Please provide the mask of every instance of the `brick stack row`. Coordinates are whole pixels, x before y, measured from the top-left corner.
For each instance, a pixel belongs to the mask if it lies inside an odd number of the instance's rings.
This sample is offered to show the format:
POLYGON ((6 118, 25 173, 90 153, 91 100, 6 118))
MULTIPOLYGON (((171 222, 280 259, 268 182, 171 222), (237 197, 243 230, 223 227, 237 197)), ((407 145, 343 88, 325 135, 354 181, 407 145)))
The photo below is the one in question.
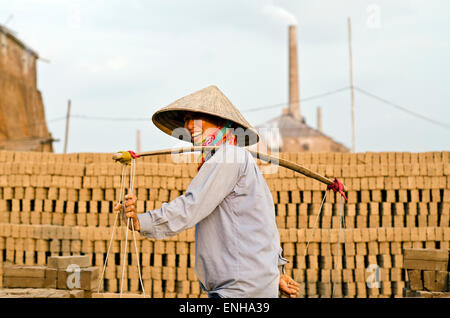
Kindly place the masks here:
MULTIPOLYGON (((330 178, 336 177, 345 184, 348 201, 344 202, 334 192, 328 192, 321 210, 320 206, 325 194, 325 185, 288 170, 258 162, 264 174, 275 203, 275 216, 285 257, 291 261, 286 265, 286 271, 300 282, 302 297, 329 297, 333 291, 335 297, 399 297, 408 279, 402 267, 402 249, 410 247, 422 247, 448 249, 450 240, 450 161, 448 152, 427 153, 369 153, 347 154, 335 153, 313 154, 309 153, 279 154, 283 158, 296 162, 330 178), (375 288, 369 288, 368 279, 377 278, 375 288)), ((60 155, 56 154, 10 152, 0 151, 0 253, 2 262, 29 265, 46 265, 49 256, 88 254, 92 266, 103 266, 116 216, 112 205, 119 200, 122 166, 111 161, 111 154, 97 154, 87 153, 60 155)), ((195 259, 194 230, 191 229, 167 240, 153 240, 136 236, 145 290, 150 297, 204 297, 193 269, 195 259)), ((186 157, 159 156, 137 159, 135 186, 138 202, 137 211, 150 211, 182 194, 197 172, 195 163, 182 162, 186 157)), ((116 293, 120 290, 123 258, 121 253, 125 234, 116 228, 105 273, 104 287, 106 292, 116 293)), ((134 245, 129 239, 125 260, 127 265, 123 283, 124 291, 132 293, 141 292, 134 245)))

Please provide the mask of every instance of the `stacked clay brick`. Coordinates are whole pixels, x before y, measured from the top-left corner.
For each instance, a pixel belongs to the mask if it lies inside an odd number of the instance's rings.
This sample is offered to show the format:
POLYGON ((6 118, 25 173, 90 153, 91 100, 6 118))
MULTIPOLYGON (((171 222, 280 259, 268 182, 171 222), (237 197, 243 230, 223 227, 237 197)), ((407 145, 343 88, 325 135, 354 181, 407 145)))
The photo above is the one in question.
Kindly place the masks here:
MULTIPOLYGON (((329 178, 337 178, 346 185, 347 203, 335 193, 328 191, 321 212, 319 210, 326 191, 326 185, 283 168, 271 169, 267 164, 259 163, 262 170, 271 172, 264 175, 272 193, 284 256, 291 261, 286 266, 287 273, 300 281, 300 297, 380 297, 400 297, 408 278, 402 266, 404 248, 422 247, 448 249, 450 240, 450 163, 449 152, 431 152, 427 153, 361 153, 355 154, 333 153, 284 153, 280 157, 296 162, 329 178), (369 288, 367 282, 376 273, 379 288, 369 288), (342 223, 338 215, 344 215, 342 223)), ((28 265, 46 265, 48 256, 89 254, 91 266, 103 266, 116 215, 113 211, 113 203, 119 200, 121 165, 112 161, 111 154, 78 153, 68 155, 1 151, 0 156, 0 256, 3 262, 28 265)), ((136 236, 146 295, 153 297, 204 297, 193 269, 195 258, 194 228, 164 240, 154 240, 136 236)), ((154 209, 182 194, 196 173, 196 163, 174 163, 170 156, 139 158, 136 165, 135 192, 138 198, 137 210, 142 212, 154 209)), ((121 240, 125 241, 125 233, 116 228, 104 279, 104 291, 116 294, 120 289, 122 273, 121 240)), ((129 232, 123 292, 140 293, 139 276, 132 236, 129 232)))

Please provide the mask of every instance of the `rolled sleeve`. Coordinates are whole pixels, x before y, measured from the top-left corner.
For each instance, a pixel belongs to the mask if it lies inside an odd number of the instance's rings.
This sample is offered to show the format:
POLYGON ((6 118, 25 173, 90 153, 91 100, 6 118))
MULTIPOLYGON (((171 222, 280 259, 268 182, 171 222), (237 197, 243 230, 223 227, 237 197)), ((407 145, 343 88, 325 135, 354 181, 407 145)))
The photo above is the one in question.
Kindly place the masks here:
POLYGON ((282 250, 280 247, 280 251, 278 255, 278 266, 280 270, 280 272, 284 274, 285 272, 285 270, 284 265, 290 262, 282 256, 282 250))
POLYGON ((150 212, 146 213, 138 214, 137 216, 139 221, 140 227, 140 234, 147 237, 158 238, 161 236, 155 231, 155 227, 153 225, 152 217, 150 212))

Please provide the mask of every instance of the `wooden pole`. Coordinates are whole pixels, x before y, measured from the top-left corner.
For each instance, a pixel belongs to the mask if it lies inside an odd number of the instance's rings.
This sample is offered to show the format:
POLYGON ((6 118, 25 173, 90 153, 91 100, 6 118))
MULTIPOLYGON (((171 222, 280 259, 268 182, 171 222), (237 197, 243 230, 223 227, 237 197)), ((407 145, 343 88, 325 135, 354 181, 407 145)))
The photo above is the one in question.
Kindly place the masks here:
POLYGON ((136 150, 139 154, 141 151, 141 134, 140 130, 137 130, 137 141, 136 150))
POLYGON ((69 125, 70 115, 71 105, 71 101, 69 98, 68 103, 68 105, 66 117, 66 123, 65 136, 64 149, 64 153, 67 153, 68 141, 69 125))
POLYGON ((349 50, 349 60, 350 80, 351 102, 351 109, 352 131, 352 152, 355 153, 356 151, 356 136, 355 119, 354 98, 353 72, 352 50, 352 43, 351 24, 351 20, 349 16, 348 18, 348 28, 349 50))
MULTIPOLYGON (((267 162, 271 164, 275 164, 292 170, 317 180, 327 185, 331 185, 335 182, 321 175, 298 164, 281 158, 272 157, 270 155, 247 149, 245 150, 249 151, 255 159, 256 158, 267 162)), ((141 156, 165 155, 172 154, 177 154, 186 152, 205 151, 211 150, 220 148, 217 146, 193 146, 191 147, 159 150, 139 153, 136 155, 141 156)), ((120 152, 113 154, 113 160, 118 161, 123 158, 123 154, 120 152)))

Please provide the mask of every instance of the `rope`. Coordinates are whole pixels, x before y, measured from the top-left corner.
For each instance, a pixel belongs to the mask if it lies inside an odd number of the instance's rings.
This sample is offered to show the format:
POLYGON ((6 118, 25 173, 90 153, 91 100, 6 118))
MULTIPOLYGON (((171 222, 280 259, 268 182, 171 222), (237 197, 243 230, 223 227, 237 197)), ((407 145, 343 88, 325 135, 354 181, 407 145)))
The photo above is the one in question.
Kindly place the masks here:
MULTIPOLYGON (((322 201, 321 206, 320 206, 318 214, 313 225, 313 229, 312 234, 307 243, 304 251, 305 261, 306 263, 306 258, 307 252, 310 242, 314 236, 314 232, 316 227, 317 222, 320 216, 322 209, 324 203, 326 198, 327 193, 326 191, 322 201)), ((294 278, 295 281, 298 281, 298 273, 294 278)))
MULTIPOLYGON (((144 297, 145 299, 145 291, 141 273, 140 263, 138 250, 137 246, 135 233, 134 226, 134 222, 131 222, 133 237, 134 244, 135 248, 135 252, 137 261, 138 270, 139 278, 144 297)), ((130 193, 133 193, 135 174, 136 166, 134 157, 131 162, 132 178, 131 177, 131 171, 130 174, 130 193)), ((131 218, 127 219, 130 220, 130 219, 131 218)))
MULTIPOLYGON (((343 218, 342 213, 343 205, 342 200, 342 196, 340 197, 339 210, 339 223, 338 242, 338 247, 337 258, 338 262, 340 258, 341 263, 341 267, 340 267, 342 270, 342 260, 340 257, 340 253, 341 237, 341 233, 342 227, 341 229, 343 218)), ((334 296, 335 289, 336 283, 332 281, 332 283, 333 285, 331 298, 335 297, 334 296)), ((337 276, 335 273, 335 280, 337 280, 337 276)), ((336 274, 336 269, 335 272, 336 274)))
MULTIPOLYGON (((121 214, 119 210, 116 214, 114 223, 109 243, 105 260, 103 267, 102 274, 99 278, 98 283, 97 293, 100 293, 101 285, 101 284, 104 280, 104 277, 107 263, 114 236, 117 223, 119 214, 121 214)), ((120 193, 124 192, 123 191, 122 189, 124 185, 124 177, 126 166, 124 165, 122 169, 121 180, 120 193)))
MULTIPOLYGON (((127 218, 127 222, 125 232, 125 246, 122 265, 122 273, 120 289, 120 298, 122 298, 123 290, 123 284, 125 268, 125 260, 127 255, 128 239, 128 232, 130 224, 130 219, 132 218, 127 218)), ((134 222, 131 222, 132 230, 133 234, 133 238, 137 263, 140 283, 143 291, 144 299, 145 297, 145 291, 141 273, 139 255, 136 241, 136 237, 134 231, 134 222)), ((136 170, 135 158, 134 155, 130 161, 130 166, 129 189, 129 194, 132 194, 134 189, 135 172, 136 170)), ((123 193, 121 193, 122 198, 123 193)))
MULTIPOLYGON (((120 249, 122 262, 122 272, 120 288, 120 298, 122 298, 123 290, 123 283, 124 277, 128 243, 128 233, 130 218, 127 218, 127 223, 125 237, 125 249, 123 249, 123 217, 119 218, 120 214, 124 215, 125 209, 124 201, 125 191, 125 183, 127 175, 126 170, 128 164, 130 165, 129 189, 129 193, 133 193, 136 167, 134 157, 132 157, 129 162, 123 164, 121 176, 121 181, 119 193, 120 193, 119 201, 122 206, 120 210, 116 212, 116 214, 110 240, 108 246, 107 252, 101 276, 99 278, 97 292, 100 293, 101 286, 103 281, 108 260, 118 221, 119 220, 121 231, 120 249)), ((143 292, 144 299, 146 297, 141 271, 139 256, 134 229, 134 224, 132 221, 131 223, 133 234, 133 238, 140 282, 143 292)))
MULTIPOLYGON (((347 199, 343 191, 344 189, 343 185, 340 181, 335 178, 333 184, 327 186, 327 191, 332 190, 335 192, 339 192, 340 196, 339 213, 339 221, 338 244, 338 253, 337 258, 339 259, 340 255, 340 251, 341 233, 342 222, 344 222, 344 217, 342 215, 343 205, 342 198, 347 199)), ((326 191, 323 198, 317 215, 314 222, 311 236, 308 240, 304 250, 305 262, 306 262, 307 251, 311 241, 314 236, 314 232, 319 218, 327 195, 326 191)), ((335 289, 335 284, 332 279, 332 293, 331 297, 333 298, 335 289)), ((296 281, 298 281, 298 273, 296 278, 295 276, 294 279, 296 281)), ((333 257, 332 259, 332 267, 334 267, 333 257)), ((341 269, 342 267, 342 259, 341 261, 341 269)), ((344 223, 344 228, 346 224, 344 223)))

